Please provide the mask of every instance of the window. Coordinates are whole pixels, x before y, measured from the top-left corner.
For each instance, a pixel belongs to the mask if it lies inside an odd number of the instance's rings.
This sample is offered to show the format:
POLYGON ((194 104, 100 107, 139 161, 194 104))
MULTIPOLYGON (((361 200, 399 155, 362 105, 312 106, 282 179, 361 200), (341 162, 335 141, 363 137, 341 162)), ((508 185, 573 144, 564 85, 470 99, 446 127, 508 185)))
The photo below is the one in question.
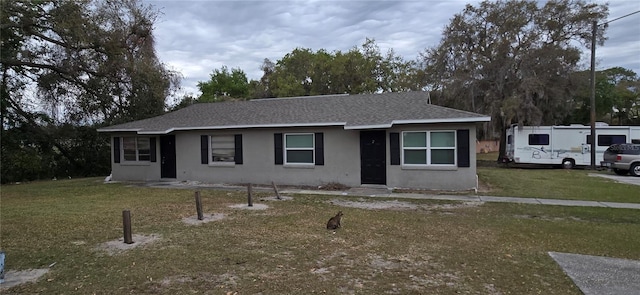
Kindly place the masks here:
POLYGON ((549 134, 529 134, 528 139, 528 144, 531 145, 549 145, 549 134))
POLYGON ((290 164, 314 164, 314 134, 312 133, 304 134, 285 134, 285 163, 290 164))
POLYGON ((421 132, 402 132, 402 140, 403 164, 410 165, 455 165, 456 136, 454 131, 423 131, 421 132))
MULTIPOLYGON (((627 143, 626 142, 626 136, 624 135, 598 135, 598 140, 597 145, 600 146, 609 146, 613 144, 627 143)), ((587 135, 587 144, 591 144, 591 134, 587 135)))
POLYGON ((211 158, 211 162, 228 162, 235 163, 235 140, 234 135, 221 135, 217 136, 210 136, 211 158))
POLYGON ((122 137, 122 143, 123 155, 124 161, 151 161, 151 154, 150 137, 122 137))
POLYGON ((217 164, 225 164, 222 166, 233 166, 227 164, 236 164, 238 165, 243 164, 242 134, 236 134, 232 135, 200 135, 200 161, 202 165, 217 164))
POLYGON ((598 135, 598 143, 597 141, 598 146, 609 146, 613 144, 626 143, 626 136, 624 135, 598 135))

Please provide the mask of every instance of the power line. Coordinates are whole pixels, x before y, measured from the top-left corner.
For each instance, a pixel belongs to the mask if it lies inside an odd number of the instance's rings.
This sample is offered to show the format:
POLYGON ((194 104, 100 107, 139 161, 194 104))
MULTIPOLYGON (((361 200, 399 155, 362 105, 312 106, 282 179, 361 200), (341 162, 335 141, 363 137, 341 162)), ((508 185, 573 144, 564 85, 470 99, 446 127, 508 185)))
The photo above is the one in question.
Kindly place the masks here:
POLYGON ((632 15, 638 13, 640 13, 640 10, 633 12, 623 16, 610 20, 600 24, 598 25, 602 25, 610 23, 618 20, 632 15))

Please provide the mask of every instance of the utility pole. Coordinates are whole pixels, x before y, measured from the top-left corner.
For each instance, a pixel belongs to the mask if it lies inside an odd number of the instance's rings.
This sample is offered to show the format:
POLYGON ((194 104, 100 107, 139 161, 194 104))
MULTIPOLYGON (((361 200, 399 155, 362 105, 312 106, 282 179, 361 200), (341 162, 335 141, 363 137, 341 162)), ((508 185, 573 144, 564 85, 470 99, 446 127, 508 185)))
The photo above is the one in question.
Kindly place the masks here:
POLYGON ((596 86, 595 77, 595 57, 596 45, 597 29, 598 25, 596 19, 592 23, 591 55, 590 84, 591 91, 590 98, 590 102, 591 106, 590 108, 591 130, 591 145, 590 150, 591 162, 590 169, 595 171, 596 153, 596 128, 595 93, 595 84, 596 86))
MULTIPOLYGON (((591 162, 590 169, 595 171, 596 149, 596 143, 597 139, 596 134, 596 129, 595 94, 596 91, 595 86, 596 85, 595 78, 595 58, 596 44, 598 24, 596 19, 592 23, 592 29, 591 52, 591 67, 590 71, 591 77, 591 86, 590 84, 591 92, 590 98, 591 110, 590 114, 591 120, 591 154, 591 162)), ((605 22, 600 24, 605 26, 612 22, 622 19, 635 14, 640 13, 640 10, 628 14, 605 22)))

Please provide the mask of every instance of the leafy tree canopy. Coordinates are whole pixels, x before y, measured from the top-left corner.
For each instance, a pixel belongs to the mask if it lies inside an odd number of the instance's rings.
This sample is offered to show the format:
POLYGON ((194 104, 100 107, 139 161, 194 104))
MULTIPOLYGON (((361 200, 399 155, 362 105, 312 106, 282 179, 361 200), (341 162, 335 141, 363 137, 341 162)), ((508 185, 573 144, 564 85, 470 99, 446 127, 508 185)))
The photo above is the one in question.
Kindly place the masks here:
POLYGON ((224 66, 220 69, 215 69, 210 76, 211 80, 204 82, 198 82, 198 88, 202 93, 197 102, 211 102, 222 101, 232 99, 246 99, 249 93, 249 85, 246 74, 240 68, 233 68, 230 73, 226 66, 224 66))
MULTIPOLYGON (((86 126, 107 125, 145 118, 164 113, 165 100, 177 86, 179 77, 176 73, 166 69, 156 56, 154 48, 153 25, 158 13, 138 0, 113 0, 109 1, 89 0, 67 1, 43 0, 39 1, 0 1, 0 28, 0 113, 2 124, 2 178, 21 173, 18 171, 54 171, 32 165, 40 160, 60 168, 63 162, 68 166, 62 170, 70 174, 79 173, 85 167, 101 167, 90 163, 99 159, 94 153, 86 154, 77 147, 81 144, 105 147, 107 143, 98 137, 82 142, 78 140, 92 138, 83 130, 72 130, 63 126, 86 126), (23 161, 11 155, 24 155, 34 161, 23 161)), ((44 175, 39 172, 34 172, 29 175, 44 175)))
MULTIPOLYGON (((592 22, 604 20, 608 14, 608 6, 588 3, 581 0, 554 0, 542 3, 531 0, 519 1, 485 1, 476 6, 469 5, 460 13, 455 15, 444 31, 440 44, 422 53, 425 83, 439 94, 433 98, 436 103, 491 115, 492 121, 483 132, 501 134, 510 123, 539 125, 560 123, 571 111, 573 106, 568 103, 576 89, 576 83, 570 77, 577 67, 581 55, 577 44, 590 45, 592 22)), ((598 31, 598 42, 604 42, 604 28, 598 31)))

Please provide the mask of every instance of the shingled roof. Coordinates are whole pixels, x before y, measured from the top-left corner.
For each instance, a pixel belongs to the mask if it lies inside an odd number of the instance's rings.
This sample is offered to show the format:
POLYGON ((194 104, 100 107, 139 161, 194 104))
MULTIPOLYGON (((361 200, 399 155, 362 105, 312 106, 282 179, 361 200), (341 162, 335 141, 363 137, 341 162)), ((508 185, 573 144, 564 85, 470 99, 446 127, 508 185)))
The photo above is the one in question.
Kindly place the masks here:
POLYGON ((173 131, 187 130, 275 127, 319 126, 342 126, 346 129, 388 128, 395 124, 439 123, 454 122, 489 122, 490 117, 480 114, 429 104, 426 91, 390 93, 372 94, 311 96, 211 103, 198 103, 179 110, 155 117, 112 126, 99 129, 100 132, 136 132, 140 134, 166 134, 173 131))

